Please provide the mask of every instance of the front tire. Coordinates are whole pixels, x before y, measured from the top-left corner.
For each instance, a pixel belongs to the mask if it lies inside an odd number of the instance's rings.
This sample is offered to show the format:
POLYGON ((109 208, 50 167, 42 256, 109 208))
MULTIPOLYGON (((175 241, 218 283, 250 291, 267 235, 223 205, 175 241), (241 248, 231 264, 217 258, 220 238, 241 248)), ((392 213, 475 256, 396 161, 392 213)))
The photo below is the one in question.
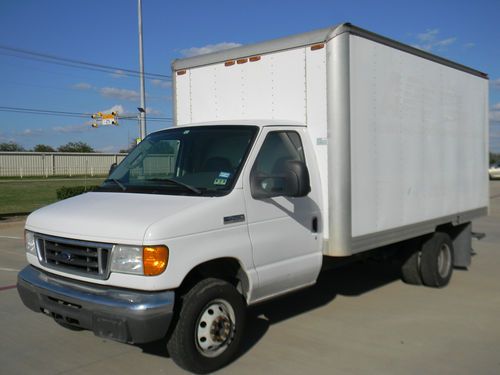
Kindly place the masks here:
POLYGON ((196 373, 207 373, 212 372, 228 364, 235 356, 238 350, 244 327, 246 307, 243 298, 232 285, 225 281, 213 278, 209 278, 201 281, 182 297, 180 310, 177 322, 167 345, 170 356, 178 365, 186 370, 196 373))

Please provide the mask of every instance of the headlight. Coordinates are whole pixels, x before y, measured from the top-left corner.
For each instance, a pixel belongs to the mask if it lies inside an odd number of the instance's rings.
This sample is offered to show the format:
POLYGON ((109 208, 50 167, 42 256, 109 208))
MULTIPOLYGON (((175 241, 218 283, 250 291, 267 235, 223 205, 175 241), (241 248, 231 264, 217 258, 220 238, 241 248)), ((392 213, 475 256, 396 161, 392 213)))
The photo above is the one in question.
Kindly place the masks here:
POLYGON ((114 245, 112 250, 112 254, 111 271, 143 275, 142 251, 142 247, 136 246, 114 245))
POLYGON ((166 268, 168 262, 169 252, 168 248, 165 246, 148 246, 144 247, 140 246, 114 245, 112 250, 111 271, 125 273, 152 276, 161 274, 166 268))
POLYGON ((34 234, 33 232, 26 230, 25 231, 25 245, 27 253, 29 253, 36 256, 37 254, 36 250, 36 246, 34 234))

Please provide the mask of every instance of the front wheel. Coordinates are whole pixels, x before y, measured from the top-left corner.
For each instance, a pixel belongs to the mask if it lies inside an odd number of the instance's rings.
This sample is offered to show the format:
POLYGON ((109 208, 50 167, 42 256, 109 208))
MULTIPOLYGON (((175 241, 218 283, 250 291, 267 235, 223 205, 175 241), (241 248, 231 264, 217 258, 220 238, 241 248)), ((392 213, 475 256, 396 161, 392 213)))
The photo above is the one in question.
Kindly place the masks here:
POLYGON ((201 281, 182 297, 178 320, 167 345, 170 356, 179 366, 189 371, 197 373, 207 373, 212 372, 226 365, 233 359, 237 352, 244 328, 246 306, 243 298, 231 284, 219 279, 211 278, 201 281))

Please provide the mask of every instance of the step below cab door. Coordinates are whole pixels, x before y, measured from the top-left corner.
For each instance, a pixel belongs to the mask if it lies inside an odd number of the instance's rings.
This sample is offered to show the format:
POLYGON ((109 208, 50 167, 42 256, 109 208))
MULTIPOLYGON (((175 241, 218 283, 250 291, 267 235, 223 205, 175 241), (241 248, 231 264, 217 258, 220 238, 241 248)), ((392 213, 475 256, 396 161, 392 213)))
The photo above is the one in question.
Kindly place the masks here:
POLYGON ((259 280, 259 284, 252 297, 254 301, 263 299, 314 283, 321 267, 322 257, 322 243, 319 180, 315 167, 310 165, 315 162, 312 147, 308 141, 305 127, 267 127, 262 130, 244 173, 244 193, 247 210, 247 218, 254 262, 259 280), (310 191, 302 196, 290 196, 290 169, 299 164, 307 166, 305 170, 308 174, 310 191))

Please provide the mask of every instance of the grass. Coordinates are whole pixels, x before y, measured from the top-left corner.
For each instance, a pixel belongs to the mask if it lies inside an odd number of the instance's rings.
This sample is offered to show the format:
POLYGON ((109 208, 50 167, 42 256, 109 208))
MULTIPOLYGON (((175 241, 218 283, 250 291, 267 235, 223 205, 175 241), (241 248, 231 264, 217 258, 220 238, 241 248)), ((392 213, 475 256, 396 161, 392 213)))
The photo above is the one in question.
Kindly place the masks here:
MULTIPOLYGON (((5 214, 31 212, 41 207, 57 201, 56 190, 64 186, 68 187, 73 186, 85 186, 85 181, 83 179, 70 179, 54 180, 50 179, 33 181, 30 179, 16 179, 16 181, 0 181, 0 215, 5 214)), ((96 179, 93 178, 86 181, 87 186, 98 185, 102 182, 104 178, 96 179)))
POLYGON ((47 176, 49 177, 41 176, 25 176, 22 178, 18 176, 0 176, 0 182, 9 181, 21 181, 42 180, 58 180, 62 179, 69 180, 86 180, 102 179, 106 176, 88 176, 86 177, 82 175, 78 175, 70 177, 66 175, 56 175, 52 176, 47 176))

